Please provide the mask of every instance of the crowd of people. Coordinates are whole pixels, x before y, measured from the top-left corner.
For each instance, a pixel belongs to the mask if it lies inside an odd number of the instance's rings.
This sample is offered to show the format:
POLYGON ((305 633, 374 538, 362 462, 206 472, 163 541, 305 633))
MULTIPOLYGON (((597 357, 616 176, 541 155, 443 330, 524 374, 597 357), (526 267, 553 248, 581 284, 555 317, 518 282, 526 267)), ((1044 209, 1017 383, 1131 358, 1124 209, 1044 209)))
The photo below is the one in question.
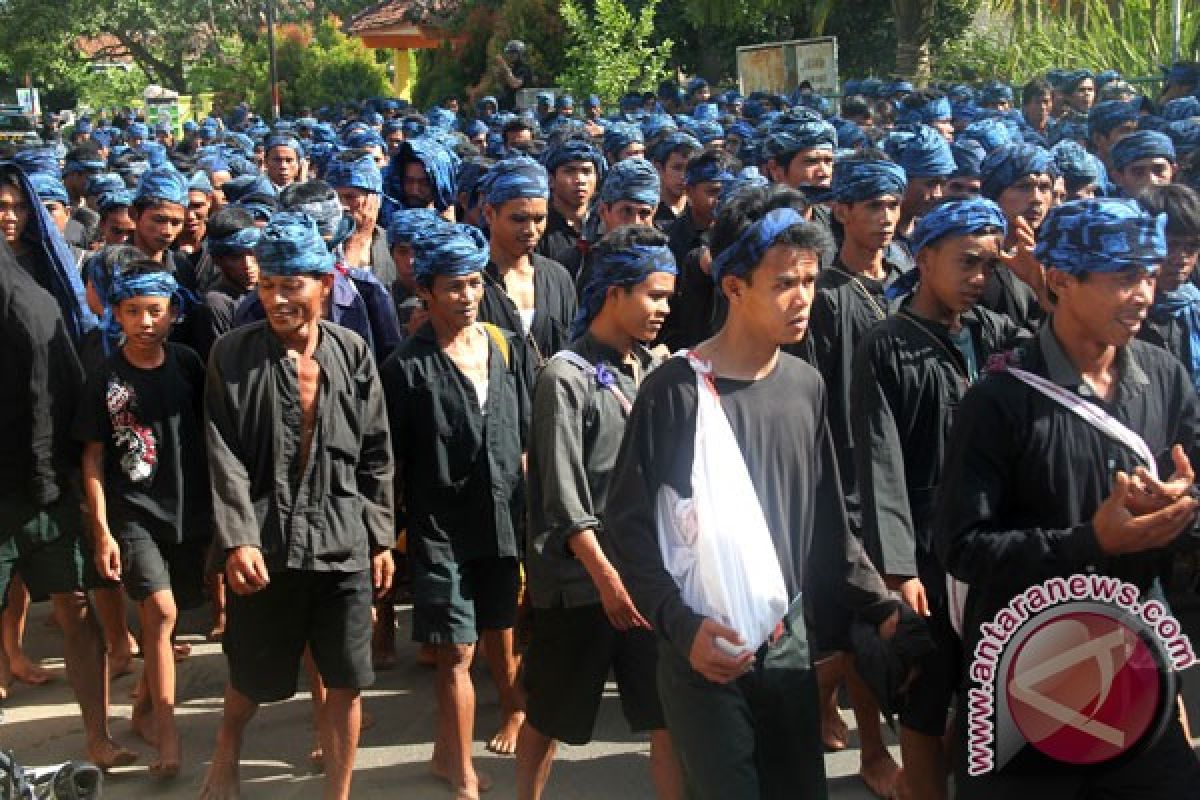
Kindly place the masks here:
POLYGON ((108 681, 142 656, 132 727, 155 751, 151 772, 177 775, 183 754, 175 719, 178 612, 208 604, 229 667, 223 714, 202 797, 237 797, 241 744, 258 706, 292 697, 306 672, 327 798, 350 797, 365 687, 396 662, 397 604, 412 601, 411 635, 435 677, 432 769, 460 800, 478 798, 492 780, 474 768, 476 655, 486 661, 503 713, 488 748, 514 755, 519 798, 543 797, 558 743, 587 744, 611 673, 631 730, 649 734, 651 788, 658 798, 825 798, 824 752, 848 747, 838 699, 843 685, 857 719, 863 781, 880 797, 1200 798, 1200 771, 1181 707, 1135 753, 1088 767, 1062 764, 1030 745, 1004 770, 972 776, 964 760, 966 671, 983 623, 1029 585, 1086 571, 1118 577, 1164 603, 1187 602, 1199 578, 1178 567, 1198 539, 1192 465, 1200 452, 1200 63, 1175 63, 1149 94, 1112 73, 1057 69, 1017 87, 848 80, 836 102, 802 86, 789 95, 714 90, 703 78, 624 96, 610 115, 597 97, 539 95, 535 110, 512 108, 529 72, 512 42, 499 62, 501 94, 463 109, 453 97, 422 113, 400 100, 375 98, 268 122, 241 105, 173 129, 124 114, 79 120, 62 144, 7 153, 0 165, 0 371, 10 376, 0 400, 12 439, 0 456, 1 688, 49 677, 22 649, 29 603, 50 600, 93 763, 107 769, 138 759, 108 732, 108 681), (902 766, 884 747, 882 719, 898 719, 902 766))

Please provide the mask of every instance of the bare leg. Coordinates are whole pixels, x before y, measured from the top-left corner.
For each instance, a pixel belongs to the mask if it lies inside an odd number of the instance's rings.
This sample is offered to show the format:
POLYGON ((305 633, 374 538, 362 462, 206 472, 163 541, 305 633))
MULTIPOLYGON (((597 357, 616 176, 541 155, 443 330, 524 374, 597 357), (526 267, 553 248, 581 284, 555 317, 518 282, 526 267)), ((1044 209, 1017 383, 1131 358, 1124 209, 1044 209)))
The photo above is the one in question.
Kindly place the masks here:
POLYGON ((437 728, 431 771, 437 776, 447 781, 456 792, 456 800, 472 800, 489 787, 491 783, 474 769, 471 753, 475 712, 475 692, 469 670, 475 648, 474 644, 445 644, 436 647, 438 661, 435 681, 437 702, 437 728))
POLYGON ((675 753, 670 735, 666 729, 651 731, 650 767, 652 780, 658 800, 684 800, 684 783, 681 766, 675 753))
POLYGON ((501 708, 501 722, 500 727, 487 746, 490 751, 501 754, 513 754, 516 749, 518 735, 525 717, 523 696, 518 683, 519 660, 514 650, 514 630, 509 628, 500 630, 486 630, 482 632, 485 655, 493 680, 498 690, 501 708))
POLYGON ((225 693, 223 718, 218 732, 215 750, 201 792, 201 800, 231 800, 240 796, 239 777, 240 755, 245 728, 257 711, 258 705, 236 690, 232 685, 227 685, 225 693))
POLYGON ((845 656, 840 653, 836 653, 818 662, 816 666, 822 729, 822 742, 829 751, 840 751, 847 748, 848 728, 841 715, 838 703, 838 689, 845 677, 845 656))
POLYGON ((348 800, 361 723, 361 699, 359 690, 343 689, 327 689, 321 729, 321 741, 326 757, 326 773, 324 791, 324 800, 348 800))
POLYGON ((518 800, 540 800, 550 773, 556 749, 556 741, 537 730, 526 720, 522 726, 518 738, 516 752, 517 769, 516 774, 518 800))
POLYGON ((302 664, 309 679, 313 708, 314 745, 309 755, 309 759, 315 769, 322 772, 325 767, 325 756, 322 733, 323 728, 327 694, 323 680, 317 668, 310 649, 306 647, 302 664))
POLYGON ((175 662, 171 638, 176 623, 177 613, 174 599, 169 589, 154 593, 141 603, 139 610, 142 630, 142 642, 146 683, 146 697, 152 708, 155 737, 159 753, 159 760, 150 766, 151 771, 166 777, 173 777, 179 773, 181 757, 181 744, 175 720, 176 680, 175 662))
POLYGON ((31 597, 19 573, 11 581, 8 596, 8 604, 0 621, 0 629, 3 639, 3 648, 8 657, 9 678, 31 685, 43 685, 51 679, 51 674, 37 665, 28 657, 23 648, 23 639, 31 597))
POLYGON ((899 730, 903 766, 903 780, 906 790, 912 797, 931 800, 946 800, 948 796, 948 762, 947 755, 943 748, 943 737, 935 737, 920 733, 902 725, 899 730))
POLYGON ((136 643, 128 628, 125 597, 123 590, 119 587, 106 587, 93 590, 93 599, 104 637, 110 678, 115 678, 132 672, 132 660, 136 643))
POLYGON ((137 754, 121 747, 111 738, 108 727, 108 681, 101 634, 86 594, 81 592, 52 595, 54 615, 64 634, 64 645, 67 674, 80 707, 86 733, 88 757, 102 769, 131 764, 136 760, 137 754))
POLYGON ((899 768, 883 743, 879 708, 869 689, 859 676, 851 660, 847 666, 846 679, 848 691, 857 722, 860 741, 860 776, 870 791, 881 798, 895 798, 899 768))
POLYGON ((206 582, 212 606, 213 622, 212 627, 207 635, 207 640, 215 642, 221 640, 224 634, 226 623, 226 612, 225 583, 224 576, 218 572, 207 577, 206 582))

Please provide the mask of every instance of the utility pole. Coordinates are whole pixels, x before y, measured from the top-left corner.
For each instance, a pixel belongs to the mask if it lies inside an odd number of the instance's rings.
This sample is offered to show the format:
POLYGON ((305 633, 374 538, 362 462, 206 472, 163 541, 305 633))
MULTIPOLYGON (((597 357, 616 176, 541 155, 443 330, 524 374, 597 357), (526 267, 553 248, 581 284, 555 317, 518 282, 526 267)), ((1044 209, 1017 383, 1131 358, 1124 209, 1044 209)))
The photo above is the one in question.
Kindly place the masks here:
POLYGON ((278 121, 280 114, 280 99, 278 83, 275 36, 274 0, 265 0, 269 61, 269 76, 272 113, 272 122, 278 121))

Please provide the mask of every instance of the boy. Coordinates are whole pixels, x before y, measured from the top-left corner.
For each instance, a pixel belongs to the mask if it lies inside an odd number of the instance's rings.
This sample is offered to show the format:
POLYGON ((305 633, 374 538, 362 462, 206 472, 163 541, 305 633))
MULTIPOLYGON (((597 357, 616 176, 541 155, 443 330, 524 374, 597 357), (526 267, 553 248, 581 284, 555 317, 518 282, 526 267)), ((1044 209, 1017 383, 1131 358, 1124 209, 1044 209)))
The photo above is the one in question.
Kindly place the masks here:
POLYGON ((1152 214, 1166 214, 1167 255, 1157 278, 1154 303, 1137 337, 1163 347, 1176 356, 1191 375, 1193 383, 1200 392, 1200 289, 1192 282, 1200 252, 1200 196, 1192 188, 1182 185, 1155 186, 1144 190, 1137 197, 1140 204, 1152 214))

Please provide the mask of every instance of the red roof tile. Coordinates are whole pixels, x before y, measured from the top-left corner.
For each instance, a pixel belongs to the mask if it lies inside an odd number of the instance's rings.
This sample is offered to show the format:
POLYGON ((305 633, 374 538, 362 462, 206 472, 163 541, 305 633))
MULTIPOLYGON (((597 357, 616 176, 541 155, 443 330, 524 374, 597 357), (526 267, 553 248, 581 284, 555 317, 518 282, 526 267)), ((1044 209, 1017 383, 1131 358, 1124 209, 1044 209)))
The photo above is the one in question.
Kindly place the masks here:
POLYGON ((353 16, 346 27, 347 31, 352 34, 364 34, 378 29, 399 25, 443 26, 463 7, 463 0, 382 0, 353 16))

